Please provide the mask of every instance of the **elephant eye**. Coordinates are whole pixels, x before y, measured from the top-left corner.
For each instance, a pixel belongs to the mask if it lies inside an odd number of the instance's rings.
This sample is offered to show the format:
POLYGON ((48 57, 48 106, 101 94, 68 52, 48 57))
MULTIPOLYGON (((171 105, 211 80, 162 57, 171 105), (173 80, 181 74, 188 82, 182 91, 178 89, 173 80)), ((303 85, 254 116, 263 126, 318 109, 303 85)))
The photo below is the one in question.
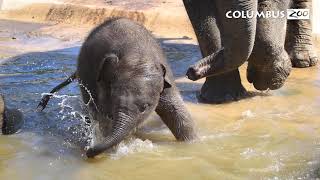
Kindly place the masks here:
POLYGON ((148 103, 146 103, 140 106, 139 107, 139 111, 143 113, 144 112, 152 105, 148 103))
POLYGON ((113 116, 109 114, 106 115, 106 116, 108 120, 112 120, 113 118, 113 116))

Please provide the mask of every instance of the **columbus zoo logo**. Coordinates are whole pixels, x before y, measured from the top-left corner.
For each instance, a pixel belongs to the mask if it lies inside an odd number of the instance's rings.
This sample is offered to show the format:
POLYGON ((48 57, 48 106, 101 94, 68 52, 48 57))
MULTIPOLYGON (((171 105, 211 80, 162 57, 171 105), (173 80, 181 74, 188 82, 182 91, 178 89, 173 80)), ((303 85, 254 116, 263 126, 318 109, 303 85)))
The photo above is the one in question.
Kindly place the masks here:
POLYGON ((285 17, 289 20, 303 20, 310 19, 310 10, 308 9, 287 9, 287 11, 264 11, 260 12, 256 11, 229 11, 226 13, 226 17, 229 19, 238 19, 257 18, 285 18, 285 17))

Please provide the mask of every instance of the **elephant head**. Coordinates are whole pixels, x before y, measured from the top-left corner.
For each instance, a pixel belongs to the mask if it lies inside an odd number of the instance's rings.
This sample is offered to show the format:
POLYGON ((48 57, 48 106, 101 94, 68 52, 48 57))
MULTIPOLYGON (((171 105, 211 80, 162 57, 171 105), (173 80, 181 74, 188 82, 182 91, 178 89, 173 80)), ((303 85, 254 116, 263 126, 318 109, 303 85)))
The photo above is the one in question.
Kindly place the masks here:
POLYGON ((151 61, 139 61, 131 60, 137 57, 131 56, 123 57, 119 59, 115 54, 111 54, 104 58, 104 59, 100 64, 98 69, 96 81, 97 87, 96 94, 97 98, 96 103, 98 110, 94 113, 97 120, 101 126, 100 129, 103 135, 103 142, 88 149, 87 154, 89 158, 94 156, 119 143, 135 129, 137 125, 149 116, 155 109, 158 104, 161 92, 166 88, 171 86, 170 81, 166 75, 166 70, 164 65, 151 61))

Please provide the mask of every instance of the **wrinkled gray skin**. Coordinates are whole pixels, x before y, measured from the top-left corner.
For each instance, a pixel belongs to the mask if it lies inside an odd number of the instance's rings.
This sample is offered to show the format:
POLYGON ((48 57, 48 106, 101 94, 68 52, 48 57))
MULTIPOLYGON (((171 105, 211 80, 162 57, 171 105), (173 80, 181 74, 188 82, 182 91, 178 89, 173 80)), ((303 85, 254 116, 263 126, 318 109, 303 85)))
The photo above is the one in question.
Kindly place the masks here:
POLYGON ((267 19, 261 18, 255 19, 226 19, 226 12, 230 11, 253 11, 258 9, 260 12, 269 10, 278 11, 285 11, 289 8, 307 8, 311 9, 312 0, 284 0, 280 1, 266 0, 235 0, 231 1, 219 0, 202 0, 201 2, 194 0, 183 0, 184 4, 198 39, 199 44, 203 57, 199 62, 188 69, 187 75, 190 80, 197 80, 206 76, 206 81, 201 90, 200 99, 205 102, 212 103, 217 103, 235 100, 247 95, 245 88, 242 85, 238 69, 244 62, 248 60, 247 80, 258 90, 275 89, 282 87, 291 70, 291 66, 290 57, 294 67, 306 67, 313 66, 317 63, 317 58, 314 52, 311 37, 311 24, 310 20, 289 21, 288 24, 286 18, 280 19, 267 19), (288 30, 284 28, 287 24, 288 30))
MULTIPOLYGON (((77 75, 76 75, 79 80, 82 97, 84 101, 88 106, 93 119, 98 121, 101 132, 103 136, 103 141, 89 148, 86 155, 91 158, 119 143, 127 136, 144 120, 154 111, 158 114, 171 131, 178 141, 183 141, 192 140, 196 138, 194 123, 182 100, 178 90, 175 85, 172 73, 161 48, 151 34, 142 26, 130 20, 121 18, 107 21, 93 30, 83 44, 78 60, 77 75)), ((74 80, 75 74, 54 89, 58 90, 74 80)), ((50 97, 48 96, 43 98, 39 106, 45 107, 50 97)))
POLYGON ((23 117, 21 112, 17 110, 13 109, 10 109, 6 108, 4 100, 4 99, 1 94, 0 97, 0 134, 7 135, 13 134, 19 131, 22 127, 24 123, 23 122, 23 117))
MULTIPOLYGON (((285 47, 288 53, 292 63, 293 67, 297 67, 302 68, 314 66, 318 63, 318 58, 312 42, 312 27, 311 20, 298 20, 294 21, 288 21, 285 47)), ((290 8, 297 9, 308 9, 312 10, 312 0, 292 0, 290 8)))

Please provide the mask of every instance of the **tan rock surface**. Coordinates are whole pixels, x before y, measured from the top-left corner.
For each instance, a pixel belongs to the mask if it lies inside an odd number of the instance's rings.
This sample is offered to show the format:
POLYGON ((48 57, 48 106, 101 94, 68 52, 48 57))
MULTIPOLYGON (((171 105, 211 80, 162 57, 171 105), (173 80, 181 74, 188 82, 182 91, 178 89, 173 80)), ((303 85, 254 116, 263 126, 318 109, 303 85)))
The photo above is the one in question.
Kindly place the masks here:
MULTIPOLYGON (((138 21, 143 24, 150 30, 159 35, 172 37, 175 36, 186 36, 195 37, 193 30, 184 8, 182 0, 93 0, 89 1, 85 0, 0 0, 0 7, 2 1, 2 9, 11 11, 2 11, 0 17, 1 18, 6 18, 24 20, 39 22, 49 22, 62 23, 76 25, 86 25, 93 26, 103 22, 106 18, 122 16, 138 21)), ((320 25, 318 22, 320 15, 318 9, 320 9, 320 3, 314 0, 313 21, 314 33, 316 33, 319 39, 320 29, 320 25)))
POLYGON ((193 30, 181 0, 136 0, 132 1, 128 0, 95 0, 91 1, 77 0, 57 0, 56 3, 36 3, 30 4, 20 9, 5 11, 2 12, 0 18, 5 18, 41 22, 53 22, 62 24, 85 25, 94 26, 102 22, 111 17, 126 17, 142 23, 150 30, 160 35, 171 36, 194 36, 193 30))

